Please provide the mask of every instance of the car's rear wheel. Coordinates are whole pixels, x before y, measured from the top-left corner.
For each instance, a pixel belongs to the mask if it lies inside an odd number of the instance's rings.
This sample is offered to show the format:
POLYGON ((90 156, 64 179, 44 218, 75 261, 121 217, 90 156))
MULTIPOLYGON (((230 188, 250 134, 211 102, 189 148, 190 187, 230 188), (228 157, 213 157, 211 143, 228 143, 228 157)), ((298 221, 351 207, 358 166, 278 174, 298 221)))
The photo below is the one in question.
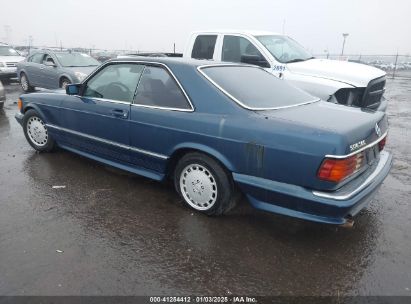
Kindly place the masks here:
POLYGON ((34 91, 34 87, 30 85, 27 77, 25 73, 22 73, 20 76, 20 84, 24 92, 26 92, 26 93, 34 91))
POLYGON ((70 83, 71 85, 71 81, 70 80, 66 78, 62 78, 60 82, 60 88, 65 89, 66 89, 66 88, 70 83))
POLYGON ((48 133, 47 127, 45 123, 35 110, 31 109, 25 113, 23 121, 23 127, 25 136, 30 145, 36 150, 40 152, 47 152, 52 150, 54 146, 54 141, 48 133))
POLYGON ((236 199, 234 184, 230 175, 216 160, 204 154, 195 152, 187 154, 181 158, 176 167, 174 174, 174 180, 175 188, 182 198, 185 205, 197 211, 210 215, 220 215, 227 212, 234 207, 236 199))

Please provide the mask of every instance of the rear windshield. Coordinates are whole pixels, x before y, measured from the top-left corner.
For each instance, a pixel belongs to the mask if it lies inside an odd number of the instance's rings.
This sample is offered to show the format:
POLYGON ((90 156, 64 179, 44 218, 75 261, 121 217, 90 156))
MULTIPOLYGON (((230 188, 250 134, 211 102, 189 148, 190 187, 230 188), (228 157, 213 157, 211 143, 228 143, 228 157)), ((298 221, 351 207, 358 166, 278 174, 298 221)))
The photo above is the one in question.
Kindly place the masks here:
POLYGON ((252 110, 264 110, 288 107, 309 103, 320 100, 278 78, 263 69, 258 67, 240 66, 232 66, 224 66, 202 67, 200 70, 221 90, 227 95, 243 107, 252 110))

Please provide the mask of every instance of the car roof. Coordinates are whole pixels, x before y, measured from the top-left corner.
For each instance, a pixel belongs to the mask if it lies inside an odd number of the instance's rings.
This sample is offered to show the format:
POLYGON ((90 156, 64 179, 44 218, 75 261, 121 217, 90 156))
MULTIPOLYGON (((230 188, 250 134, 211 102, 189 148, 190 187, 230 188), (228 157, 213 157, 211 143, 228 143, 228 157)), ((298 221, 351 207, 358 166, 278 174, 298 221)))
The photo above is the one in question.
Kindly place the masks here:
POLYGON ((282 35, 282 34, 274 32, 269 31, 253 30, 249 30, 231 29, 225 29, 221 30, 215 30, 199 31, 195 31, 191 33, 194 34, 242 34, 252 36, 272 35, 282 35))
POLYGON ((210 60, 203 60, 179 57, 157 57, 135 56, 131 56, 129 57, 112 59, 106 62, 140 62, 157 63, 164 64, 168 66, 181 66, 183 65, 195 67, 211 65, 215 66, 218 65, 224 66, 225 65, 240 65, 249 66, 249 65, 238 63, 218 62, 210 60))

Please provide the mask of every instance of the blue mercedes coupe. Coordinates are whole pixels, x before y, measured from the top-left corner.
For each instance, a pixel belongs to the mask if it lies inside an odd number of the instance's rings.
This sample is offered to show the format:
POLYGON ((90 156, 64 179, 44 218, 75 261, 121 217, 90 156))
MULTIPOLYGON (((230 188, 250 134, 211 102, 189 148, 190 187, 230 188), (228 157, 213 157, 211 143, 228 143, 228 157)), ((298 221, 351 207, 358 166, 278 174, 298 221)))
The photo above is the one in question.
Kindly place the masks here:
POLYGON ((332 224, 347 224, 368 203, 389 172, 392 162, 392 156, 384 150, 388 129, 387 116, 382 112, 373 112, 329 103, 318 99, 278 79, 259 67, 239 64, 213 63, 206 61, 188 61, 184 59, 137 57, 107 61, 79 84, 68 85, 66 91, 44 92, 22 95, 18 101, 19 109, 15 119, 22 125, 27 140, 34 149, 41 152, 51 151, 56 146, 109 165, 160 181, 171 178, 185 205, 208 215, 220 215, 232 209, 242 191, 255 208, 303 219, 332 224))

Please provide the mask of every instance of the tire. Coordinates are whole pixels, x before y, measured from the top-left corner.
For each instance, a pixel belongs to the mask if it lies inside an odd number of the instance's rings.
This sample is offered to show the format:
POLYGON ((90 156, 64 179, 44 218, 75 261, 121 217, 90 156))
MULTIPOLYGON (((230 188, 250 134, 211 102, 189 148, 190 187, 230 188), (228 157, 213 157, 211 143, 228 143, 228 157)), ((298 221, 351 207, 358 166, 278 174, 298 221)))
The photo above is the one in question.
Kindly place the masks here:
POLYGON ((230 174, 216 160, 204 154, 195 152, 184 155, 177 164, 174 173, 174 183, 176 190, 183 200, 183 203, 190 208, 208 215, 221 215, 232 209, 235 205, 237 198, 233 181, 230 174))
POLYGON ((21 87, 25 93, 33 92, 34 91, 34 87, 30 85, 26 74, 25 73, 21 73, 20 78, 20 83, 21 87))
POLYGON ((67 85, 71 84, 71 81, 68 79, 64 77, 60 80, 60 88, 65 89, 67 85))
POLYGON ((23 128, 25 136, 30 145, 36 150, 40 152, 48 152, 52 150, 55 145, 54 141, 48 133, 46 125, 42 119, 35 110, 31 109, 25 113, 23 121, 23 128))
POLYGON ((5 101, 0 101, 0 110, 3 109, 5 101))

